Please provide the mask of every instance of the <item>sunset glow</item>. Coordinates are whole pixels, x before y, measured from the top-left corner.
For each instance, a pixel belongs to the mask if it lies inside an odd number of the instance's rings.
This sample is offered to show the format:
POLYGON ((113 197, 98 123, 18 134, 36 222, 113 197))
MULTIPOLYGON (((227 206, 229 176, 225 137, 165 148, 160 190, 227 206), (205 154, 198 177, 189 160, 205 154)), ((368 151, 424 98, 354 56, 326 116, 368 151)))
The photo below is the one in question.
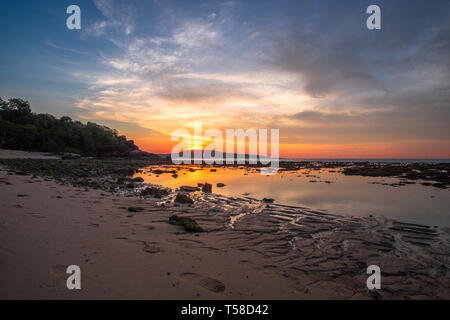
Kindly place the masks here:
MULTIPOLYGON (((308 1, 287 1, 283 7, 272 2, 259 6, 246 2, 197 2, 164 6, 156 1, 138 5, 132 1, 79 1, 86 15, 81 30, 48 29, 45 21, 38 23, 24 20, 12 36, 4 32, 2 39, 10 53, 3 53, 0 96, 5 99, 16 96, 28 99, 36 112, 44 112, 107 125, 134 140, 141 149, 153 153, 169 153, 175 143, 169 138, 174 130, 181 128, 190 130, 194 121, 201 121, 206 128, 280 129, 280 157, 304 158, 450 158, 449 94, 448 49, 444 9, 416 2, 413 10, 405 12, 399 2, 389 2, 384 5, 385 28, 375 32, 367 30, 364 23, 365 3, 354 1, 347 7, 329 0, 326 5, 308 1), (38 64, 27 64, 33 52, 43 52, 38 64), (419 11, 421 24, 406 25, 402 21, 412 21, 419 11), (20 36, 30 41, 16 42, 20 36)), ((29 11, 45 13, 48 18, 60 19, 48 3, 30 5, 29 11)), ((21 7, 4 8, 8 4, 2 3, 2 12, 11 12, 2 22, 15 27, 17 22, 10 19, 23 11, 21 7)), ((191 150, 206 148, 204 142, 190 146, 191 150)))

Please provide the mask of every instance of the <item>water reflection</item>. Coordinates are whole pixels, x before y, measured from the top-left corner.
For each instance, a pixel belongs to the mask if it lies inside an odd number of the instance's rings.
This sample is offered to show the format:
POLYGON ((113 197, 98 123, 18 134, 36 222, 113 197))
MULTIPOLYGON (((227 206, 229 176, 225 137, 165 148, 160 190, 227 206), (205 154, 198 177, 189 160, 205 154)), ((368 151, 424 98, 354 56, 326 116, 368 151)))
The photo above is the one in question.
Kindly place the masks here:
POLYGON ((332 213, 357 216, 380 215, 397 219, 407 222, 418 223, 429 225, 450 226, 450 191, 423 186, 419 183, 396 187, 382 184, 396 183, 400 180, 393 178, 380 178, 343 175, 339 169, 321 169, 317 170, 305 169, 294 171, 283 172, 270 176, 261 176, 257 170, 243 167, 235 168, 218 168, 194 166, 150 166, 135 175, 144 178, 145 182, 172 188, 177 188, 183 186, 195 186, 199 183, 207 182, 213 185, 213 192, 229 196, 237 197, 248 196, 259 199, 268 198, 273 198, 279 203, 305 206, 317 209, 326 210, 332 213), (217 187, 218 182, 226 185, 221 188, 217 187))

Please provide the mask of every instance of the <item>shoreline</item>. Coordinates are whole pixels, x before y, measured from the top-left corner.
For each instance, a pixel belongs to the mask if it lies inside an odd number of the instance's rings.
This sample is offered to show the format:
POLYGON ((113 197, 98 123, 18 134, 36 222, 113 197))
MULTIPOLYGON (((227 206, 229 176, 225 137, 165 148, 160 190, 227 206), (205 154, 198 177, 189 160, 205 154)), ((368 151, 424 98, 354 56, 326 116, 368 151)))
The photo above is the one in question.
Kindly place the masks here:
POLYGON ((0 262, 2 287, 0 297, 4 299, 110 298, 117 299, 386 299, 450 299, 450 230, 398 222, 390 219, 369 217, 346 217, 302 207, 268 203, 252 198, 232 198, 215 194, 178 191, 162 194, 152 189, 148 196, 138 196, 136 187, 140 182, 125 177, 146 161, 87 160, 67 160, 56 162, 52 160, 17 160, 24 170, 1 167, 0 177, 3 211, 0 228, 2 258, 0 262), (73 293, 65 288, 63 265, 78 264, 83 271, 84 289, 73 293), (382 291, 369 291, 366 287, 366 267, 372 264, 380 265, 382 272, 382 291), (191 233, 168 223, 172 215, 193 218, 207 232, 191 233), (192 204, 177 203, 173 200, 178 193, 186 194, 194 200, 192 204), (143 208, 138 212, 130 212, 129 207, 143 208), (87 173, 100 178, 90 181, 87 173), (120 189, 125 192, 117 192, 116 187, 121 178, 120 189))

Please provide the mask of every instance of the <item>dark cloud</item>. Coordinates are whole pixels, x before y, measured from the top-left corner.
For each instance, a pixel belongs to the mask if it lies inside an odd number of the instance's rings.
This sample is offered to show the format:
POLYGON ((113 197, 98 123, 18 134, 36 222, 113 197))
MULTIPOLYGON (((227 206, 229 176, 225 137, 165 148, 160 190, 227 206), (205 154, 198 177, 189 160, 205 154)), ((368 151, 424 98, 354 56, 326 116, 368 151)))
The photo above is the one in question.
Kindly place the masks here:
POLYGON ((370 3, 363 1, 345 3, 333 1, 320 1, 320 5, 311 1, 303 1, 298 17, 285 34, 274 34, 266 62, 272 67, 299 76, 298 86, 311 96, 316 98, 316 104, 305 110, 280 117, 271 124, 278 125, 285 136, 292 140, 307 143, 351 143, 402 142, 406 144, 412 141, 443 141, 444 145, 448 145, 450 134, 450 26, 448 19, 449 1, 381 1, 382 17, 382 31, 369 31, 365 26, 365 9, 370 3))
MULTIPOLYGON (((359 90, 376 93, 383 92, 394 92, 410 82, 437 79, 441 73, 449 71, 450 33, 448 18, 444 12, 450 12, 449 2, 437 1, 431 3, 424 1, 408 1, 382 2, 382 31, 370 31, 365 26, 365 1, 349 1, 353 4, 343 5, 334 1, 324 1, 319 9, 310 1, 304 1, 297 18, 292 21, 291 29, 284 34, 275 36, 268 59, 270 64, 286 72, 297 73, 302 76, 301 86, 312 96, 319 97, 332 93, 343 94, 354 94, 359 90), (313 15, 308 16, 312 6, 315 8, 313 15), (433 75, 432 68, 436 71, 433 75)), ((448 77, 444 78, 448 83, 448 77)))

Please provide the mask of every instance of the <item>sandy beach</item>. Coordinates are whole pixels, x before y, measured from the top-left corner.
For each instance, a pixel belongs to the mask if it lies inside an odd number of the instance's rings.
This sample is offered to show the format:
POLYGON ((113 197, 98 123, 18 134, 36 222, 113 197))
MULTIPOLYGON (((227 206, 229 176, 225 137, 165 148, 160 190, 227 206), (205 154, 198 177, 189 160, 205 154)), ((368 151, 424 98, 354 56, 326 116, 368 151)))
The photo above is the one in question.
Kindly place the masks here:
POLYGON ((171 212, 157 207, 150 202, 134 198, 114 197, 95 190, 87 192, 45 181, 29 183, 29 177, 7 176, 3 170, 0 176, 2 200, 1 230, 0 297, 4 299, 83 299, 87 298, 138 299, 170 299, 281 298, 296 298, 299 293, 289 288, 291 280, 263 270, 257 271, 248 264, 259 259, 257 253, 245 252, 245 263, 240 251, 227 249, 226 243, 214 243, 218 240, 213 233, 192 234, 183 232, 180 228, 166 223, 171 212), (82 272, 82 290, 69 291, 66 287, 66 267, 72 264, 80 265, 82 272), (145 206, 145 211, 131 216, 126 208, 133 205, 145 206))
POLYGON ((43 152, 36 152, 17 150, 9 150, 0 148, 0 159, 60 159, 60 157, 58 156, 43 152))
POLYGON ((248 198, 232 198, 212 193, 173 191, 162 197, 143 197, 131 192, 114 192, 65 184, 51 179, 9 170, 3 165, 0 175, 1 212, 0 221, 0 299, 324 299, 450 299, 449 229, 403 223, 378 217, 346 217, 302 207, 289 206, 248 198), (372 264, 379 265, 382 271, 382 290, 369 291, 366 286, 366 268, 372 264), (70 265, 79 265, 82 271, 82 290, 68 290, 66 286, 66 268, 70 265), (206 232, 192 233, 168 223, 172 215, 193 218, 206 232), (177 203, 174 198, 181 193, 193 199, 193 204, 177 203), (130 212, 130 207, 139 208, 138 212, 130 212))

